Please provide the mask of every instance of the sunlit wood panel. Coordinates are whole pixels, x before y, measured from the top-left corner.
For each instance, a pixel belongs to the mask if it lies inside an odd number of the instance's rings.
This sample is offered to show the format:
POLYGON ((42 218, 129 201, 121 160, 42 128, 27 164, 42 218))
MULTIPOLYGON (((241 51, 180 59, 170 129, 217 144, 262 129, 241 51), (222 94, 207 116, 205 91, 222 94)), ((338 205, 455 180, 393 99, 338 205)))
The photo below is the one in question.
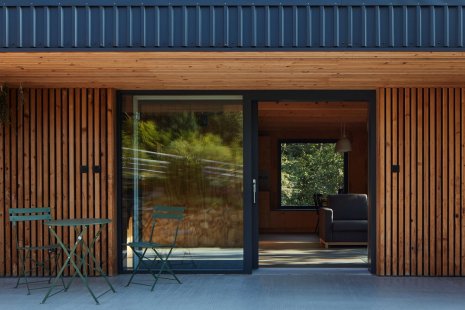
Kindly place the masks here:
MULTIPOLYGON (((9 97, 11 119, 9 123, 0 125, 0 276, 16 275, 18 271, 18 263, 11 225, 7 216, 9 208, 28 208, 49 206, 55 219, 90 217, 106 217, 112 219, 112 224, 104 230, 94 249, 96 256, 104 262, 103 268, 110 274, 116 274, 116 241, 115 168, 115 98, 112 89, 24 89, 23 96, 18 89, 11 89, 9 97), (88 166, 88 173, 81 173, 81 166, 88 166), (101 173, 94 173, 94 166, 101 166, 101 173)), ((19 224, 19 237, 33 244, 41 245, 49 240, 48 229, 41 224, 19 224)), ((59 228, 58 232, 65 243, 71 244, 75 242, 75 235, 73 229, 59 228)), ((34 274, 40 276, 45 275, 41 272, 34 274)), ((89 274, 93 274, 94 270, 88 270, 89 274)))
POLYGON ((0 82, 15 85, 23 84, 28 87, 74 87, 161 90, 261 90, 267 89, 282 90, 327 89, 373 89, 380 87, 462 87, 465 77, 465 53, 460 52, 284 52, 239 52, 39 52, 35 53, 15 52, 0 53, 0 82))
POLYGON ((465 135, 464 88, 439 88, 433 89, 411 88, 400 89, 390 88, 378 89, 377 129, 377 241, 377 274, 382 275, 443 276, 465 276, 464 260, 462 256, 465 230, 463 225, 465 218, 463 198, 465 157, 463 151, 465 135), (399 173, 392 172, 392 165, 399 165, 399 173))

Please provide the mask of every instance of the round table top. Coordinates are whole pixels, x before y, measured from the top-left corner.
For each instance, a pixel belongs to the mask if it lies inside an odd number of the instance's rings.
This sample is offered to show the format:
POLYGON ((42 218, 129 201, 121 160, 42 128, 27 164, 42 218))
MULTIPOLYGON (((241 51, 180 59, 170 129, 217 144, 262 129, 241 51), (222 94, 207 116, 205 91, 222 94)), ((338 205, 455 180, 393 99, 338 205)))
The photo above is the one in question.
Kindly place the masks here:
POLYGON ((96 225, 107 224, 111 222, 111 220, 110 219, 102 218, 83 218, 81 219, 69 219, 55 220, 45 221, 44 224, 48 226, 81 226, 96 225))

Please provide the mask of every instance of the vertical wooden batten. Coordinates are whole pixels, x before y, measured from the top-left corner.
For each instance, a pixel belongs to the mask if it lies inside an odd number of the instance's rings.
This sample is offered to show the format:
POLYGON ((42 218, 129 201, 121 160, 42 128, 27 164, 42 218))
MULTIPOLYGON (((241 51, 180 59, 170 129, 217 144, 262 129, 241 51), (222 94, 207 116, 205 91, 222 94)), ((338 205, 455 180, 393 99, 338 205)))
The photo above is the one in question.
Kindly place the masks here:
MULTIPOLYGON (((460 231, 461 235, 460 238, 461 248, 460 246, 461 252, 460 256, 461 258, 460 264, 461 268, 461 275, 465 270, 465 205, 465 161, 461 159, 460 164, 461 181, 460 186, 460 209, 458 214, 460 218, 460 231)), ((458 100, 460 104, 461 136, 461 143, 460 147, 461 151, 461 158, 465 157, 465 88, 460 89, 461 96, 458 100)))
MULTIPOLYGON (((18 205, 18 201, 17 184, 18 180, 17 165, 18 161, 17 138, 17 115, 15 105, 11 104, 11 121, 10 138, 9 145, 11 148, 10 169, 11 173, 10 178, 11 178, 10 191, 10 199, 11 207, 16 208, 18 205)), ((15 255, 16 251, 16 246, 14 240, 13 234, 10 234, 11 238, 12 252, 11 251, 12 256, 13 270, 13 275, 17 275, 18 259, 17 255, 15 255)), ((10 103, 13 103, 17 92, 12 91, 10 95, 10 103)), ((18 235, 22 235, 22 227, 19 227, 18 235)), ((11 224, 10 227, 11 230, 11 224)))
POLYGON ((112 221, 107 230, 103 231, 101 239, 101 243, 102 251, 101 255, 102 259, 106 261, 106 269, 110 275, 115 275, 118 271, 117 267, 118 265, 117 259, 118 255, 117 236, 117 214, 116 165, 116 124, 117 120, 116 109, 116 91, 113 89, 99 89, 99 96, 95 97, 100 100, 100 141, 99 145, 100 149, 100 162, 101 166, 100 179, 100 195, 101 199, 100 203, 101 217, 112 219, 112 221))
MULTIPOLYGON (((398 202, 397 187, 398 183, 397 174, 392 174, 392 229, 391 233, 392 237, 392 254, 393 260, 392 267, 392 274, 398 274, 398 263, 396 262, 398 255, 398 228, 397 230, 398 222, 398 202)), ((397 148, 398 134, 398 90, 393 88, 391 93, 392 103, 392 135, 391 133, 392 141, 392 156, 391 160, 393 165, 398 164, 397 148)))
POLYGON ((106 184, 107 190, 107 217, 112 219, 112 225, 109 226, 108 233, 108 257, 111 257, 115 259, 108 260, 108 270, 109 274, 117 274, 117 260, 116 262, 117 254, 117 225, 116 184, 116 158, 115 154, 116 150, 116 121, 117 117, 116 112, 116 91, 113 89, 107 89, 106 92, 107 96, 106 105, 106 139, 107 163, 106 167, 107 171, 107 180, 106 184))
POLYGON ((378 260, 376 265, 377 267, 377 275, 386 275, 386 268, 385 255, 386 245, 385 238, 386 232, 385 228, 386 200, 386 193, 384 189, 386 185, 385 178, 386 171, 385 160, 385 121, 386 123, 385 112, 386 103, 385 96, 385 89, 379 89, 377 92, 377 100, 379 104, 378 109, 376 109, 377 123, 377 142, 376 151, 378 160, 377 161, 376 177, 377 181, 377 204, 378 208, 377 213, 376 227, 377 237, 377 254, 376 256, 378 260))
MULTIPOLYGON (((404 262, 405 246, 404 248, 405 241, 404 234, 405 230, 403 229, 405 225, 404 214, 405 210, 404 205, 404 188, 403 175, 398 174, 397 178, 398 182, 398 190, 397 194, 399 202, 398 203, 399 207, 398 212, 398 236, 398 259, 397 263, 399 267, 398 268, 399 275, 405 275, 405 266, 399 262, 404 262)), ((398 118, 399 128, 398 133, 397 162, 400 167, 404 170, 404 143, 405 139, 404 134, 405 120, 404 116, 405 104, 405 90, 400 88, 399 93, 398 118)))
POLYGON ((464 276, 465 272, 463 255, 465 240, 465 213, 463 208, 465 188, 465 133, 464 96, 465 92, 463 88, 440 88, 432 89, 412 88, 378 89, 377 138, 378 159, 377 198, 377 274, 382 275, 451 276, 464 276), (392 171, 390 166, 397 162, 400 169, 398 173, 392 171))
MULTIPOLYGON (((2 154, 2 157, 0 161, 0 221, 2 224, 0 228, 0 249, 5 249, 2 251, 6 252, 5 231, 7 227, 5 224, 6 213, 6 206, 5 201, 6 203, 5 182, 5 158, 6 160, 5 151, 5 126, 0 126, 0 154, 2 154)), ((6 274, 6 266, 5 262, 6 258, 6 253, 1 253, 0 258, 0 275, 6 274)))
MULTIPOLYGON (((16 276, 18 266, 11 226, 7 215, 10 208, 51 207, 53 218, 58 219, 88 217, 109 218, 113 221, 104 231, 94 250, 96 255, 103 263, 103 269, 111 275, 117 273, 116 227, 115 168, 115 114, 116 98, 113 89, 24 89, 24 101, 17 89, 10 89, 11 123, 0 125, 0 276, 16 276), (83 165, 88 167, 88 173, 80 173, 83 165), (101 166, 101 172, 94 172, 94 166, 101 166)), ((28 242, 40 245, 47 241, 49 237, 48 230, 42 224, 19 224, 19 236, 28 242)), ((73 229, 59 228, 58 233, 67 242, 74 242, 75 235, 73 229)), ((87 270, 90 275, 94 274, 93 270, 87 270)), ((41 257, 48 255, 44 252, 41 257)), ((39 271, 38 276, 44 275, 39 271)))
MULTIPOLYGON (((386 202, 385 206, 386 210, 385 212, 386 216, 385 221, 385 236, 386 249, 385 251, 386 275, 392 275, 392 267, 393 263, 392 258, 392 237, 392 230, 387 228, 392 226, 392 174, 390 173, 392 161, 392 132, 391 128, 392 124, 392 105, 386 106, 385 114, 386 116, 386 120, 385 124, 386 128, 386 141, 385 146, 386 150, 385 155, 385 167, 386 171, 385 175, 386 177, 385 181, 386 195, 386 202)), ((387 89, 385 98, 387 102, 392 102, 391 89, 387 89)))

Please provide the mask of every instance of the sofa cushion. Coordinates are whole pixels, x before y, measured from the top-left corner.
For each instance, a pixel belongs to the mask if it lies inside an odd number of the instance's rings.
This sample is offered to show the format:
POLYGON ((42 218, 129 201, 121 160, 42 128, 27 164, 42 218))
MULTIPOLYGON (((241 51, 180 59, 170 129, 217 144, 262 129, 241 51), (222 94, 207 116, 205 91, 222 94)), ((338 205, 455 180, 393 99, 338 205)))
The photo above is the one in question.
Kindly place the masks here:
POLYGON ((330 241, 335 242, 345 242, 349 243, 358 242, 367 242, 368 236, 368 235, 367 231, 362 232, 356 231, 345 231, 341 232, 337 231, 334 231, 332 235, 333 239, 330 241))
POLYGON ((366 220, 335 220, 333 223, 333 231, 367 231, 368 229, 368 221, 366 220))
POLYGON ((333 209, 333 216, 334 220, 368 220, 368 206, 367 195, 363 194, 342 194, 338 195, 328 195, 328 208, 333 209))

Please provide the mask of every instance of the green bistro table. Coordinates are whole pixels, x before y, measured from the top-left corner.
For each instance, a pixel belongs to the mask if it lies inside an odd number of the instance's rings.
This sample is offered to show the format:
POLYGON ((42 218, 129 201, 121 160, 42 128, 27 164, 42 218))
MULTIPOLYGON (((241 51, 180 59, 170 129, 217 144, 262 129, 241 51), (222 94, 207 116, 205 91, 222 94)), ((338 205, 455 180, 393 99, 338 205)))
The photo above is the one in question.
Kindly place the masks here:
POLYGON ((97 261, 92 250, 96 241, 99 239, 103 227, 112 221, 108 219, 99 219, 87 218, 85 219, 68 219, 47 221, 43 224, 47 225, 50 232, 56 239, 59 245, 63 250, 66 260, 52 283, 52 284, 47 293, 42 301, 42 305, 51 296, 57 293, 51 294, 53 289, 62 275, 67 266, 72 266, 74 273, 69 283, 65 286, 64 290, 67 291, 77 274, 82 281, 97 304, 99 305, 98 298, 110 291, 116 292, 108 280, 100 265, 100 262, 97 261), (94 270, 98 272, 103 277, 109 288, 108 290, 96 297, 89 285, 87 278, 87 266, 89 266, 92 261, 94 264, 94 270), (56 232, 56 227, 73 227, 76 233, 77 238, 72 247, 68 249, 56 232), (84 237, 91 225, 97 226, 97 232, 89 245, 86 244, 84 237), (79 247, 81 250, 81 255, 77 255, 76 251, 79 247), (89 256, 89 264, 86 263, 86 257, 89 256), (79 271, 83 265, 83 272, 79 271))

